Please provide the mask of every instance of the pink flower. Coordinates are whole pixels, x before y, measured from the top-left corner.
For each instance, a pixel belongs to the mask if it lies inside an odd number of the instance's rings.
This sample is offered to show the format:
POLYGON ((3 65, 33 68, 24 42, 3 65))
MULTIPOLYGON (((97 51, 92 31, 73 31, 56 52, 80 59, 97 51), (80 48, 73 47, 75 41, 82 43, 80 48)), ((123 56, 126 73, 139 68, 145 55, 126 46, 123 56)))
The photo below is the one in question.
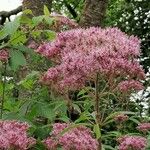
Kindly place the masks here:
POLYGON ((128 81, 123 81, 118 84, 118 87, 120 91, 125 92, 129 91, 130 89, 130 91, 133 90, 142 90, 144 88, 142 84, 143 83, 138 82, 140 81, 132 80, 126 80, 128 81))
POLYGON ((58 142, 54 139, 50 137, 48 137, 48 138, 43 141, 43 142, 46 146, 48 149, 49 150, 56 150, 58 145, 58 142))
POLYGON ((147 139, 143 137, 137 136, 125 136, 118 139, 119 144, 120 142, 119 149, 120 150, 131 150, 129 149, 136 150, 145 150, 145 148, 147 144, 147 139))
MULTIPOLYGON (((55 81, 55 87, 62 90, 68 89, 73 90, 81 88, 85 85, 86 81, 95 81, 96 73, 99 72, 104 79, 108 81, 116 80, 115 84, 119 83, 125 80, 124 86, 122 85, 121 90, 127 91, 128 90, 138 90, 142 88, 142 85, 138 81, 145 78, 144 72, 142 68, 136 58, 140 55, 140 41, 137 37, 129 36, 122 32, 117 28, 108 28, 104 29, 93 27, 86 29, 75 29, 64 32, 58 33, 56 39, 52 42, 41 45, 37 50, 37 52, 51 60, 55 62, 53 67, 48 70, 44 75, 43 82, 51 84, 54 79, 55 81), (60 68, 57 75, 53 76, 53 71, 56 66, 56 69, 60 68), (129 88, 125 85, 130 85, 129 88)), ((114 83, 111 81, 110 85, 114 83)))
POLYGON ((9 54, 7 50, 5 49, 1 49, 0 52, 0 61, 5 62, 7 62, 9 57, 9 54))
POLYGON ((63 135, 59 135, 65 128, 69 127, 69 124, 63 123, 55 123, 53 126, 52 136, 47 138, 44 142, 46 146, 49 150, 54 149, 54 150, 59 146, 60 146, 65 150, 73 150, 71 149, 78 150, 97 150, 97 147, 98 143, 96 139, 92 138, 90 129, 87 128, 82 126, 73 128, 69 130, 65 133, 63 135))
POLYGON ((35 139, 31 137, 28 137, 27 135, 27 131, 29 127, 28 124, 24 123, 22 123, 15 121, 0 121, 0 148, 4 149, 5 150, 12 148, 12 149, 19 150, 25 150, 31 146, 35 144, 35 139))
POLYGON ((137 127, 138 130, 144 132, 146 132, 150 130, 150 123, 140 123, 137 127))
POLYGON ((121 123, 128 120, 129 117, 128 116, 123 114, 120 114, 114 117, 114 119, 115 121, 121 123))

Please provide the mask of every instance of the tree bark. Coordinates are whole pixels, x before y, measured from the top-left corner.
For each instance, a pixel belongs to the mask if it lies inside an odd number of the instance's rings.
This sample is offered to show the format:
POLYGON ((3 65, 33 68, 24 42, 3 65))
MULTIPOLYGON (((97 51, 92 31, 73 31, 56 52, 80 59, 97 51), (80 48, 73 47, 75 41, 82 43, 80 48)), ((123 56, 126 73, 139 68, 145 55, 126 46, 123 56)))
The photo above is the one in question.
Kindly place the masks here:
POLYGON ((84 27, 97 26, 95 27, 102 26, 103 26, 103 22, 105 17, 106 10, 108 2, 108 0, 85 0, 85 4, 82 15, 81 16, 80 23, 79 21, 80 26, 84 27))
POLYGON ((46 5, 47 6, 49 10, 51 10, 52 4, 52 0, 23 0, 22 5, 23 3, 23 10, 27 9, 31 9, 33 13, 34 16, 38 16, 43 14, 44 5, 46 5))

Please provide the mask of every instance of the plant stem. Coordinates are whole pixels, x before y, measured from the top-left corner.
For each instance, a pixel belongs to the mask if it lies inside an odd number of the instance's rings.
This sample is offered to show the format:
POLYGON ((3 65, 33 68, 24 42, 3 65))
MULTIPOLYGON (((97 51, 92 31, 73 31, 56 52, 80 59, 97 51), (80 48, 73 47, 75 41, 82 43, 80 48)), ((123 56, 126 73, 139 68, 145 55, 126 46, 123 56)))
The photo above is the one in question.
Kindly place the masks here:
POLYGON ((5 93, 6 79, 6 69, 7 65, 5 61, 4 66, 4 73, 3 86, 2 98, 1 102, 1 106, 0 119, 2 119, 3 113, 3 109, 5 97, 5 93))
POLYGON ((68 109, 68 116, 71 122, 71 114, 73 110, 72 103, 72 101, 69 97, 69 92, 67 92, 66 97, 66 101, 68 109))
MULTIPOLYGON (((99 106, 99 74, 98 72, 96 76, 95 87, 95 106, 96 118, 96 122, 99 126, 99 129, 101 130, 100 123, 101 125, 101 118, 99 106)), ((99 138, 98 141, 99 143, 98 150, 101 150, 102 148, 101 138, 99 138)), ((100 132, 102 131, 100 131, 98 131, 100 132)))

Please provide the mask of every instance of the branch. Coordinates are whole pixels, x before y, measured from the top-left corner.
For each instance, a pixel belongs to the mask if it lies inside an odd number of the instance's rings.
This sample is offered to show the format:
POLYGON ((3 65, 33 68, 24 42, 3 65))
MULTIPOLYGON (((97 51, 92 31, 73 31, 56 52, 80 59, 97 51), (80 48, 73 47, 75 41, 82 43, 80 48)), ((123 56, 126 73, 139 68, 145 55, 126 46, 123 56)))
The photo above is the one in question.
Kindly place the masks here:
POLYGON ((1 17, 0 21, 0 25, 3 25, 5 22, 7 17, 10 21, 10 19, 9 19, 11 15, 15 15, 22 11, 22 6, 19 6, 19 7, 13 10, 9 11, 1 11, 0 14, 0 19, 1 17))

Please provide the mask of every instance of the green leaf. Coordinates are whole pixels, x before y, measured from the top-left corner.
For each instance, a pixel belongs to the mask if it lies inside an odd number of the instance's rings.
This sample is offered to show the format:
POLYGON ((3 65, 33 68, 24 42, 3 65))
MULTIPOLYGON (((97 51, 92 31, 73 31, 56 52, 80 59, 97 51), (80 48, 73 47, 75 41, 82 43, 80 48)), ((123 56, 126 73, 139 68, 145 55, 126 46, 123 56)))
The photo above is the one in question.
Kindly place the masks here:
POLYGON ((85 114, 83 114, 81 115, 80 116, 75 122, 76 123, 83 122, 81 121, 89 120, 91 118, 85 114))
POLYGON ((113 131, 111 132, 107 132, 106 134, 102 135, 102 139, 112 138, 113 137, 117 137, 121 136, 121 133, 118 131, 113 131))
POLYGON ((110 123, 113 122, 115 116, 120 114, 124 114, 129 115, 127 114, 134 115, 136 113, 129 111, 118 111, 120 112, 115 112, 106 117, 104 121, 103 122, 103 126, 105 126, 105 125, 110 123))
POLYGON ((44 30, 44 33, 47 39, 50 40, 50 41, 55 39, 56 37, 56 33, 54 31, 48 30, 44 30))
POLYGON ((27 10, 23 10, 23 14, 31 14, 32 15, 33 14, 31 9, 25 9, 27 10))
POLYGON ((83 89, 81 90, 80 91, 77 95, 78 97, 85 94, 87 92, 83 89))
POLYGON ((54 120, 55 116, 55 111, 46 103, 40 104, 42 103, 37 103, 35 106, 37 110, 39 116, 40 116, 50 119, 52 122, 54 120))
POLYGON ((34 81, 35 80, 30 79, 28 80, 24 80, 20 81, 18 85, 21 85, 25 88, 29 90, 32 90, 33 89, 34 81))
POLYGON ((34 84, 35 84, 38 78, 39 74, 39 72, 35 71, 33 71, 25 77, 26 78, 22 80, 16 85, 20 85, 29 90, 32 90, 34 88, 34 84))
POLYGON ((3 84, 0 80, 0 97, 3 93, 3 84))
POLYGON ((99 139, 101 136, 101 131, 99 130, 101 130, 98 124, 95 124, 93 130, 96 135, 96 139, 99 139))
POLYGON ((34 38, 39 38, 42 32, 42 30, 35 30, 37 31, 32 31, 31 34, 33 37, 34 38))
POLYGON ((27 112, 30 107, 33 103, 33 101, 29 100, 28 100, 24 102, 20 108, 19 113, 21 115, 26 115, 27 112))
POLYGON ((25 33, 22 31, 16 31, 11 37, 10 39, 10 43, 13 45, 22 44, 20 43, 25 43, 27 40, 25 33))
POLYGON ((33 16, 32 21, 35 27, 36 26, 38 25, 43 21, 44 17, 44 16, 36 16, 38 17, 34 17, 33 16))
POLYGON ((18 50, 10 50, 10 65, 11 69, 15 71, 21 66, 25 66, 26 64, 26 60, 23 54, 21 54, 23 53, 18 50))
POLYGON ((27 15, 22 15, 20 19, 20 23, 22 24, 29 25, 27 26, 32 27, 32 23, 33 24, 31 17, 30 19, 27 15))
POLYGON ((36 79, 36 77, 37 77, 41 74, 37 71, 33 71, 25 77, 27 78, 25 79, 36 79))
POLYGON ((103 144, 104 149, 109 150, 116 150, 116 149, 109 145, 105 145, 103 144))
POLYGON ((128 119, 134 122, 134 123, 139 124, 141 122, 133 117, 135 116, 133 116, 128 119))
POLYGON ((72 104, 73 108, 79 112, 80 114, 81 112, 81 111, 80 107, 76 104, 72 104))
POLYGON ((70 120, 67 116, 63 116, 57 119, 60 120, 64 122, 69 123, 70 121, 70 120))
POLYGON ((23 45, 19 44, 20 45, 14 45, 12 46, 13 48, 25 53, 33 54, 34 53, 33 49, 27 47, 23 45))
MULTIPOLYGON (((37 139, 41 138, 39 139, 44 139, 49 135, 50 131, 50 129, 48 128, 37 127, 34 133, 35 136, 39 138, 37 139)), ((41 150, 40 148, 39 150, 41 150)), ((34 148, 34 150, 35 150, 35 149, 34 148)))
POLYGON ((44 7, 44 15, 49 16, 50 16, 50 14, 49 10, 45 4, 44 7))
POLYGON ((53 18, 50 18, 50 16, 44 16, 44 18, 46 22, 48 25, 52 25, 52 24, 54 20, 53 18))
POLYGON ((0 32, 0 40, 4 39, 5 38, 9 35, 11 35, 15 33, 19 27, 20 25, 20 17, 16 17, 13 21, 9 22, 6 22, 3 28, 0 32))
MULTIPOLYGON (((1 40, 7 37, 8 34, 3 28, 0 32, 0 40, 1 40)), ((3 47, 2 46, 2 48, 3 48, 3 47)))

